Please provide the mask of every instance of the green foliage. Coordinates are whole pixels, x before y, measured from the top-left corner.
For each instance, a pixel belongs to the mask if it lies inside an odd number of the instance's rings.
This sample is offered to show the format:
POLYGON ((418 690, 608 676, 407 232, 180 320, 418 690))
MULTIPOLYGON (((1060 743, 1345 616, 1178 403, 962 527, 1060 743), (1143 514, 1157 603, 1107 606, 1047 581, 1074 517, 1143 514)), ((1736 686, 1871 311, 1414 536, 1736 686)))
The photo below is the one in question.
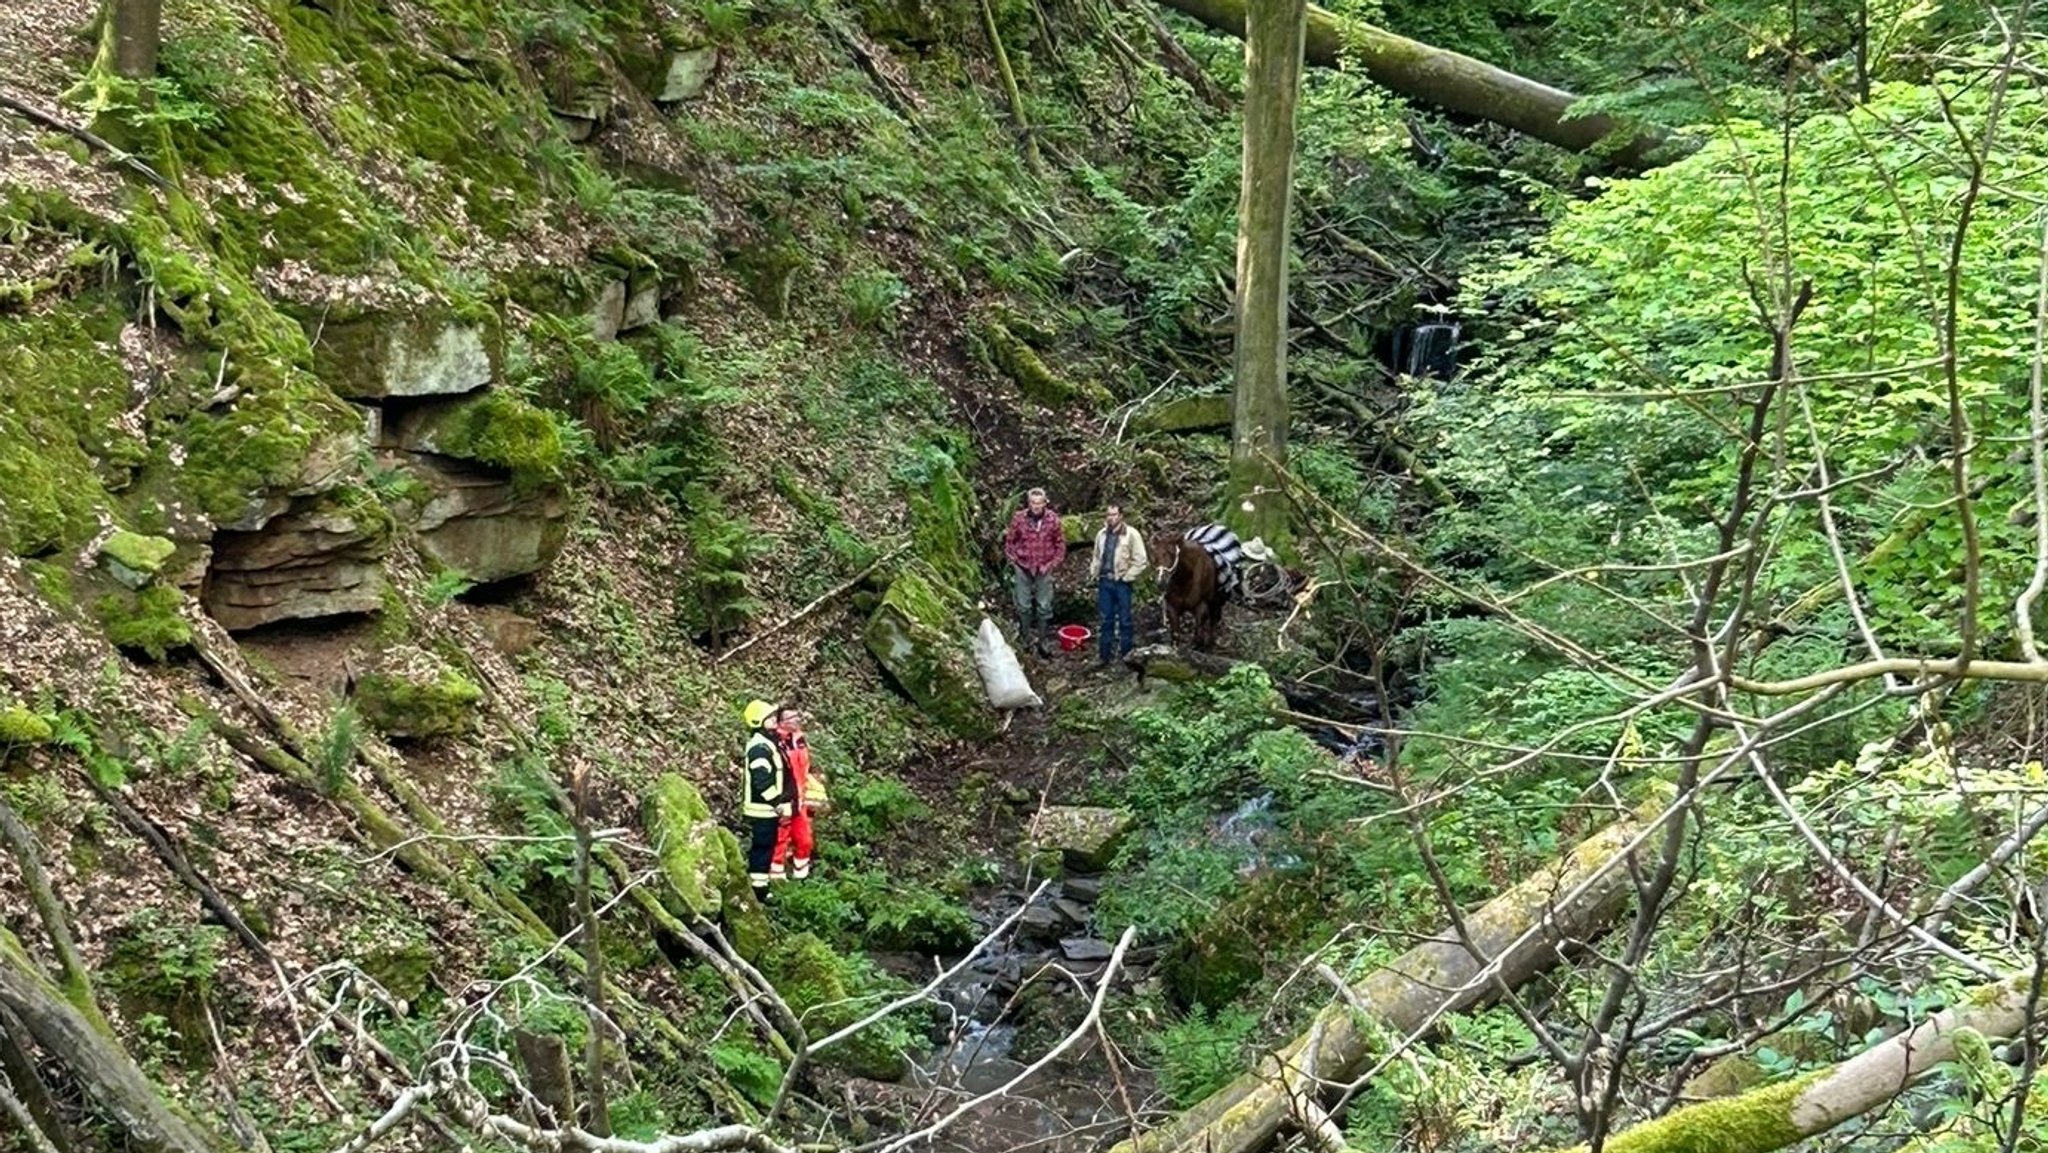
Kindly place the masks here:
POLYGON ((685 573, 683 585, 684 608, 682 614, 692 631, 706 635, 710 649, 722 648, 724 641, 750 621, 760 605, 748 592, 747 577, 754 562, 765 550, 765 544, 748 521, 731 513, 714 490, 700 486, 685 495, 685 502, 692 510, 686 529, 691 545, 691 562, 685 573))
POLYGON ((1257 665, 1239 664, 1218 680, 1186 686, 1163 707, 1147 708, 1132 714, 1127 776, 1123 784, 1124 803, 1150 824, 1161 827, 1191 812, 1211 812, 1246 798, 1260 779, 1260 766, 1253 753, 1251 736, 1271 728, 1270 707, 1276 697, 1268 678, 1257 665))
MULTIPOLYGON (((798 933, 780 937, 760 963, 762 971, 798 1014, 813 1037, 821 1037, 855 1022, 901 984, 882 975, 863 959, 842 957, 811 933, 798 933)), ((820 1055, 820 1062, 860 1076, 892 1081, 903 1074, 906 1064, 902 1054, 913 1045, 914 1013, 893 1015, 873 1024, 820 1055)))
POLYGON ((898 277, 884 270, 853 275, 845 281, 844 291, 848 316, 859 327, 887 332, 895 331, 899 309, 909 298, 909 289, 898 277))
POLYGON ((899 779, 882 774, 862 771, 850 764, 846 770, 832 778, 832 826, 838 836, 851 843, 879 843, 892 830, 931 819, 932 811, 917 794, 899 779))
POLYGON ((1246 1066, 1247 1045, 1259 1020, 1257 1013, 1239 1009, 1211 1011, 1199 1006, 1181 1020, 1147 1037, 1147 1042, 1154 1052, 1161 1089, 1176 1108, 1189 1108, 1239 1075, 1246 1066))
POLYGON ((0 777, 0 793, 28 824, 37 825, 54 820, 65 814, 71 808, 61 780, 55 774, 38 772, 24 775, 0 777))
POLYGON ((779 1063, 750 1042, 738 1039, 727 1039, 714 1044, 709 1051, 712 1064, 724 1078, 754 1104, 765 1109, 773 1104, 784 1072, 779 1063))
POLYGON ((450 568, 436 571, 421 590, 420 597, 429 607, 439 607, 456 600, 475 587, 476 582, 458 570, 450 568))
MULTIPOLYGON (((1746 397, 1733 386, 1768 375, 1772 337, 1759 322, 1746 277, 1813 281, 1813 299, 1793 338, 1803 384, 1772 425, 1772 452, 1805 462, 1824 452, 1834 476, 1874 470, 1886 477, 1838 494, 1835 512, 1852 559, 1902 528, 1907 537, 1865 570, 1872 624, 1886 643, 1936 651, 1955 644, 1962 529, 1952 508, 1904 519, 1898 510, 1947 498, 1948 390, 1939 368, 1946 259, 1966 181, 1956 136, 1982 138, 1989 87, 1958 76, 1943 78, 1947 99, 1926 86, 1880 85, 1868 105, 1799 122, 1783 172, 1777 131, 1752 122, 1731 122, 1698 153, 1575 205, 1531 251, 1498 260, 1466 281, 1467 308, 1501 318, 1472 382, 1426 391, 1415 415, 1442 480, 1484 502, 1485 525, 1460 525, 1462 553, 1494 552, 1485 574, 1504 583, 1536 580, 1558 566, 1655 562, 1712 551, 1702 529, 1719 515, 1734 473, 1746 397)), ((2030 351, 2036 256, 2030 203, 1994 193, 1982 197, 1961 251, 1957 399, 1973 428, 2017 427, 2030 351)), ((1809 504, 1780 507, 1776 531, 1794 543, 1759 582, 1765 599, 1789 601, 1835 579, 1809 504)), ((2048 153, 2042 94, 2031 82, 2016 81, 1988 169, 1991 180, 2033 179, 2048 153)), ((2028 530, 2000 518, 1982 517, 1985 601, 2008 604, 2028 576, 2028 530)), ((1971 464, 1985 507, 2006 508, 2025 500, 2024 472, 2001 451, 1980 449, 1971 464)), ((1669 572, 1610 578, 1615 590, 1652 599, 1684 596, 1669 572)), ((1522 607, 1548 615, 1564 591, 1522 607)), ((1765 300, 1782 313, 1781 289, 1764 285, 1765 300)))
POLYGON ((359 713, 353 703, 344 702, 334 712, 312 746, 313 768, 330 794, 337 792, 348 779, 355 762, 361 737, 359 713))
POLYGON ((188 1054, 207 1048, 200 1036, 179 1033, 203 1020, 204 1004, 212 996, 227 934, 221 927, 182 922, 151 906, 129 917, 116 932, 104 968, 106 983, 126 1000, 169 1018, 176 1027, 172 1034, 188 1054))
MULTIPOLYGON (((516 829, 526 840, 493 845, 486 857, 493 873, 514 890, 533 896, 565 894, 575 875, 574 832, 556 804, 556 786, 546 763, 536 758, 522 757, 505 762, 486 787, 495 817, 516 829)), ((602 887, 602 875, 592 878, 602 887)))

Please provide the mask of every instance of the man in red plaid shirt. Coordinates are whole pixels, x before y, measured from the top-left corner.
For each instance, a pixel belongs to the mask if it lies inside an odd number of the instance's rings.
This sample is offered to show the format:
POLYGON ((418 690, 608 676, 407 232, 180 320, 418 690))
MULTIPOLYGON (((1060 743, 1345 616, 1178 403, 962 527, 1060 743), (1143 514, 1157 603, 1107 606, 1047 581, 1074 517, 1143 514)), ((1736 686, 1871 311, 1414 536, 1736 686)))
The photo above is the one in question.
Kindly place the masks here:
POLYGON ((1059 515, 1049 508, 1045 491, 1034 487, 1027 493, 1026 506, 1014 515, 1004 535, 1004 551, 1013 568, 1013 595, 1018 618, 1020 646, 1033 645, 1040 656, 1052 655, 1048 638, 1053 608, 1052 572, 1064 561, 1067 547, 1059 515))

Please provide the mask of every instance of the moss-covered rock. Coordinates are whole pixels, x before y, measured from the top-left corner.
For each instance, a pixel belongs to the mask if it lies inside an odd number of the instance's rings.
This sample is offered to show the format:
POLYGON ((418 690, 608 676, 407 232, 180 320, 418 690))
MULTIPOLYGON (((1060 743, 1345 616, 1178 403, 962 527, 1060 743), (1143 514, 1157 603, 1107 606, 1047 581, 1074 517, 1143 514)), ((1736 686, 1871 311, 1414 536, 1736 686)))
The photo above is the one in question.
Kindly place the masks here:
POLYGON ((735 837, 714 818, 698 790, 682 777, 672 773, 663 775, 643 804, 643 825, 656 850, 667 886, 662 899, 684 923, 700 920, 722 922, 742 957, 758 959, 766 948, 771 931, 764 913, 752 895, 744 855, 735 837))
POLYGON ((400 939, 366 946, 359 951, 357 961, 362 970, 395 996, 406 1001, 414 1001, 426 991, 439 954, 430 942, 423 939, 400 939))
POLYGON ((486 464, 510 472, 517 487, 526 488, 560 479, 566 453, 559 426, 551 415, 516 395, 495 389, 453 401, 425 404, 397 416, 389 433, 400 447, 486 464))
POLYGON ((153 580, 176 550, 176 543, 164 537, 142 535, 125 530, 118 530, 101 545, 100 560, 116 580, 132 589, 139 589, 153 580))
POLYGON ((524 489, 495 468, 482 468, 435 454, 408 454, 408 473, 419 482, 422 499, 412 512, 410 527, 422 553, 436 564, 482 584, 540 571, 557 555, 566 538, 569 504, 560 485, 541 483, 524 489))
MULTIPOLYGON (((19 555, 39 555, 80 543, 97 529, 95 511, 113 503, 109 491, 127 486, 133 468, 146 454, 141 442, 119 431, 131 388, 115 344, 125 314, 118 300, 107 294, 82 297, 59 308, 24 316, 0 315, 0 544, 19 555)), ((28 212, 0 201, 0 232, 8 226, 11 212, 28 212)))
POLYGON ((138 591, 121 591, 107 594, 94 603, 94 611, 105 630, 108 640, 121 649, 159 661, 166 660, 172 652, 189 646, 193 640, 192 628, 180 611, 187 598, 178 588, 166 585, 154 585, 138 591))
POLYGON ((1232 399, 1228 394, 1207 394, 1182 397, 1140 412, 1131 421, 1134 430, 1167 433, 1179 433, 1229 429, 1233 422, 1232 399))
POLYGON ((426 317, 377 317, 321 329, 313 358, 314 372, 342 397, 370 400, 389 398, 465 394, 487 386, 496 375, 501 355, 495 328, 430 316, 426 317))
POLYGON ((966 601, 920 562, 914 562, 896 575, 864 631, 864 643, 890 676, 925 713, 958 736, 983 739, 994 732, 993 712, 987 705, 971 656, 972 629, 966 621, 966 601))
POLYGON ((0 708, 0 746, 40 744, 49 741, 53 735, 53 728, 48 719, 22 705, 12 704, 0 708))
POLYGON ((1104 807, 1057 805, 1047 807, 1035 818, 1029 839, 1034 849, 1058 852, 1066 872, 1082 874, 1098 874, 1107 868, 1133 825, 1133 815, 1123 810, 1104 807))
POLYGON ((361 717, 389 737, 417 739, 468 732, 474 724, 477 705, 483 697, 481 687, 451 668, 411 668, 373 673, 364 676, 355 683, 353 698, 361 717))
POLYGON ((703 92, 717 66, 719 56, 717 47, 706 45, 688 48, 672 54, 660 90, 653 96, 658 102, 669 103, 693 99, 703 92))
MULTIPOLYGON (((848 986, 858 980, 858 970, 812 933, 806 932, 779 939, 760 961, 763 973, 804 1021, 808 1034, 817 1039, 861 1019, 864 1003, 850 1000, 865 989, 848 986)), ((907 1059, 889 1040, 891 1032, 884 1022, 827 1049, 819 1057, 820 1063, 855 1075, 882 1081, 896 1081, 908 1071, 907 1059)))
POLYGON ((728 251, 725 257, 726 266, 746 289, 752 300, 769 318, 780 319, 787 315, 795 275, 806 263, 803 253, 787 236, 772 235, 768 238, 728 251))

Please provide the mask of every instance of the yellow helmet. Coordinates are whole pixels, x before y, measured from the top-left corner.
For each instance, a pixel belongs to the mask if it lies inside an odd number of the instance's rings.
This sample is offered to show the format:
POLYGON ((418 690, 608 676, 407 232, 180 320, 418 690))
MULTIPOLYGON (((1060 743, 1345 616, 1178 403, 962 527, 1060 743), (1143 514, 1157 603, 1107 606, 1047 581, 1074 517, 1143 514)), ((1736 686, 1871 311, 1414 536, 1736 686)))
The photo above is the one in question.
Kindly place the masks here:
POLYGON ((777 706, 763 700, 756 699, 747 703, 742 712, 743 721, 750 728, 758 728, 766 719, 777 711, 777 706))

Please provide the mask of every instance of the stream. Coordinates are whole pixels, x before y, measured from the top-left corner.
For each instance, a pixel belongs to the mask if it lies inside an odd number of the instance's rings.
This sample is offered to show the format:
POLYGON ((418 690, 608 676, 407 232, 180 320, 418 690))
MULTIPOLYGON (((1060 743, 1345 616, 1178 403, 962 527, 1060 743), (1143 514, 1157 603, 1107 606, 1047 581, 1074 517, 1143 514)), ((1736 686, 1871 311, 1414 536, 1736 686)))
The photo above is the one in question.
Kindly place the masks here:
MULTIPOLYGON (((1094 926, 1093 910, 1105 878, 1068 874, 1025 911, 1012 929, 937 990, 941 1010, 930 1050, 913 1056, 911 1073, 900 1082, 850 1081, 847 1101, 882 1131, 909 1132, 930 1124, 970 1098, 995 1091, 1017 1077, 1081 1021, 1114 947, 1094 926)), ((1152 1097, 1151 1075, 1128 1064, 1147 1055, 1127 1052, 1113 1071, 1097 1038, 1085 1038, 1003 1098, 979 1105, 931 1143, 930 1148, 958 1153, 996 1153, 1029 1148, 1054 1153, 1084 1153, 1101 1147, 1129 1127, 1129 1109, 1152 1097)), ((1212 820, 1207 834, 1212 843, 1240 857, 1239 874, 1299 864, 1293 855, 1275 844, 1274 794, 1263 791, 1212 820)), ((923 984, 961 958, 871 953, 877 964, 908 981, 923 984)), ((986 931, 1014 914, 1028 891, 1019 883, 984 892, 976 913, 986 931)), ((1120 991, 1152 987, 1159 947, 1132 948, 1114 978, 1120 991)))

